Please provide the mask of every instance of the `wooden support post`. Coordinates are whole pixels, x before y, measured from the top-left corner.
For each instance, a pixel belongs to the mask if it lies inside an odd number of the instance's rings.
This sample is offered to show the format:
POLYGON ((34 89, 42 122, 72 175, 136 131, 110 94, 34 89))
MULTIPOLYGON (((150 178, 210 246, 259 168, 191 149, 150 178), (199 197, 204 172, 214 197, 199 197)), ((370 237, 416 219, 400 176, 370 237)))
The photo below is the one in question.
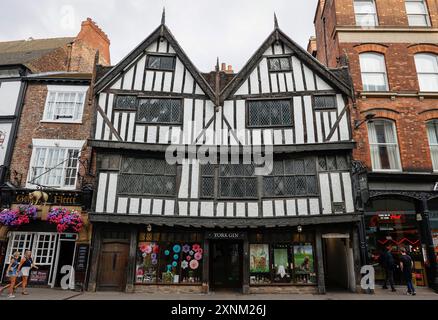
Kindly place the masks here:
POLYGON ((93 227, 93 231, 92 244, 90 249, 91 251, 91 261, 89 261, 89 265, 90 273, 88 284, 88 291, 96 292, 97 288, 97 277, 99 265, 99 260, 101 248, 101 231, 102 229, 100 224, 95 224, 93 227))
POLYGON ((129 293, 133 293, 135 290, 134 284, 135 274, 136 260, 137 244, 138 232, 137 227, 133 226, 130 231, 130 245, 129 250, 128 265, 126 275, 126 285, 125 292, 129 293))
POLYGON ((203 260, 202 281, 202 287, 203 293, 209 293, 209 277, 210 259, 210 255, 209 240, 205 238, 204 237, 203 248, 203 260))
POLYGON ((249 271, 250 267, 249 264, 250 260, 249 255, 249 245, 248 234, 246 233, 243 244, 243 261, 242 266, 243 270, 242 275, 243 273, 243 284, 242 293, 245 294, 249 294, 249 280, 250 276, 249 271))
POLYGON ((318 294, 324 294, 326 293, 325 282, 324 265, 323 254, 323 247, 321 230, 318 228, 315 233, 316 252, 317 266, 318 289, 318 294))

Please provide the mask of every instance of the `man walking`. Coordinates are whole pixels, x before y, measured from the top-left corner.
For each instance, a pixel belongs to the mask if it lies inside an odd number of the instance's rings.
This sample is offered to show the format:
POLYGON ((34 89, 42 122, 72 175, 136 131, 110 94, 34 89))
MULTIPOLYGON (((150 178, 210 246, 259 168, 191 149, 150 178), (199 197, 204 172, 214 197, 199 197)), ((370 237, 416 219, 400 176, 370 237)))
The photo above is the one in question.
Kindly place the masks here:
POLYGON ((392 247, 393 246, 389 245, 382 254, 380 258, 380 263, 383 268, 385 271, 385 281, 383 287, 383 289, 388 289, 387 284, 389 282, 391 289, 392 292, 395 292, 396 290, 394 286, 394 276, 393 276, 395 264, 394 259, 391 252, 392 251, 392 247))
POLYGON ((405 248, 401 248, 400 251, 401 251, 400 266, 402 273, 407 285, 407 295, 416 295, 416 292, 412 282, 412 278, 413 262, 412 258, 408 255, 405 248))

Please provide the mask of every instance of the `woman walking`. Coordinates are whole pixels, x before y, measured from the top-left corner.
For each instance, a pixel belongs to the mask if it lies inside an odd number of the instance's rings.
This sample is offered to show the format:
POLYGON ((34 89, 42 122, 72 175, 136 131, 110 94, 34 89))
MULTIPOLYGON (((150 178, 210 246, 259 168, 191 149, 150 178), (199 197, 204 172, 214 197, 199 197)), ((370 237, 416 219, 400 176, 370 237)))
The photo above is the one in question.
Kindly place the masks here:
POLYGON ((26 289, 27 287, 29 275, 32 268, 37 268, 33 262, 31 250, 26 250, 24 256, 21 260, 20 264, 18 267, 19 274, 21 270, 22 280, 22 294, 24 295, 28 295, 28 293, 26 289))
POLYGON ((9 265, 6 272, 6 276, 10 279, 9 280, 10 283, 6 286, 0 289, 0 292, 7 288, 9 288, 9 293, 8 298, 15 298, 14 291, 14 289, 16 281, 18 274, 18 267, 20 263, 20 254, 17 250, 17 252, 15 252, 11 258, 9 265))

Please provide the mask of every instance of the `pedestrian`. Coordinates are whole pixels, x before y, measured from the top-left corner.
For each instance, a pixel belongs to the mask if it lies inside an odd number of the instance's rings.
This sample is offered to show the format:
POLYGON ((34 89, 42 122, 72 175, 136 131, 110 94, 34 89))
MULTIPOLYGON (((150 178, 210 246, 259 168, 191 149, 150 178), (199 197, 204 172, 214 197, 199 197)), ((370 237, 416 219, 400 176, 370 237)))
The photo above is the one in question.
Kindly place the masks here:
POLYGON ((412 282, 412 278, 413 262, 412 258, 408 255, 406 249, 401 247, 400 252, 401 250, 400 266, 402 273, 407 285, 407 295, 416 295, 416 292, 412 282))
POLYGON ((389 283, 391 287, 391 292, 396 292, 396 290, 394 286, 394 272, 395 264, 393 256, 391 252, 392 250, 392 246, 388 245, 383 252, 380 257, 380 263, 383 268, 385 272, 385 280, 384 284, 382 288, 384 289, 388 289, 387 285, 389 281, 389 283))
POLYGON ((20 263, 20 254, 17 250, 13 255, 10 260, 10 262, 6 271, 6 275, 9 279, 9 284, 0 289, 0 293, 7 288, 9 289, 9 293, 8 298, 15 298, 14 292, 14 288, 18 274, 18 267, 20 263))
POLYGON ((18 272, 22 271, 21 272, 22 278, 22 294, 24 295, 28 295, 28 293, 26 289, 27 287, 29 275, 32 268, 38 269, 36 265, 33 262, 32 254, 30 250, 26 250, 18 268, 18 272))

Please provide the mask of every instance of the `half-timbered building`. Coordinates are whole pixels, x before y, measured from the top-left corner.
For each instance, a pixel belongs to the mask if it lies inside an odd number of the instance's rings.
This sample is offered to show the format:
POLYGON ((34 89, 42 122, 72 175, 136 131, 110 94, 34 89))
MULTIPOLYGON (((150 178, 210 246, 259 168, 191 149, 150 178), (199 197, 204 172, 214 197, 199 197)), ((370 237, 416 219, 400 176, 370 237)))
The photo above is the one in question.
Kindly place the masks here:
POLYGON ((355 212, 350 172, 351 152, 354 145, 351 136, 349 113, 350 86, 340 70, 328 70, 280 30, 276 21, 274 30, 238 74, 224 74, 217 65, 215 73, 203 74, 198 71, 165 25, 164 16, 161 25, 119 63, 98 80, 95 86, 96 116, 94 138, 90 143, 96 151, 96 191, 90 220, 93 224, 93 239, 89 289, 96 290, 204 292, 223 287, 237 288, 243 292, 325 292, 327 286, 338 286, 355 291, 359 261, 357 228, 360 219, 355 212), (257 174, 258 164, 244 162, 245 147, 260 146, 266 159, 272 152, 271 171, 263 175, 257 174), (206 155, 219 161, 206 163, 188 155, 215 146, 222 147, 220 155, 206 155), (175 164, 169 162, 165 152, 172 148, 183 147, 185 157, 175 164), (234 155, 237 148, 237 163, 221 161, 234 155))

